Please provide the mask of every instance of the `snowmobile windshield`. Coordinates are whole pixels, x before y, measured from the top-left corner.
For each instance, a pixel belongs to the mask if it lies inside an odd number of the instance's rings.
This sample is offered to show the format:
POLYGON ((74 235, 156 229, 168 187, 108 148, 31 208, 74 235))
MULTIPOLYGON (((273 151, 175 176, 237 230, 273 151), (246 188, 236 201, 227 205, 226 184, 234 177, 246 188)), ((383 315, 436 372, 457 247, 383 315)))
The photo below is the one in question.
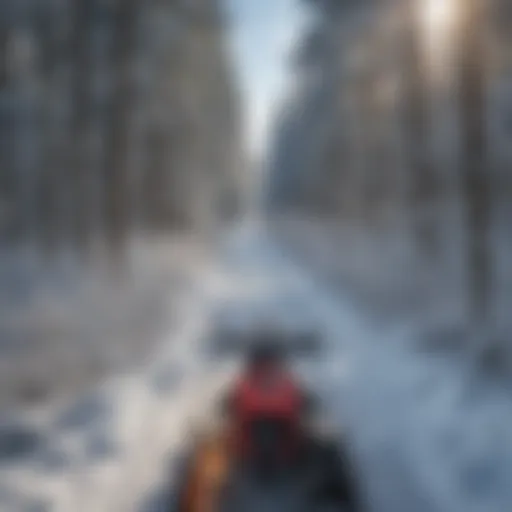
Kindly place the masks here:
POLYGON ((248 365, 251 367, 276 366, 283 364, 284 360, 282 348, 279 342, 278 336, 272 333, 260 336, 256 341, 250 350, 248 356, 248 365))

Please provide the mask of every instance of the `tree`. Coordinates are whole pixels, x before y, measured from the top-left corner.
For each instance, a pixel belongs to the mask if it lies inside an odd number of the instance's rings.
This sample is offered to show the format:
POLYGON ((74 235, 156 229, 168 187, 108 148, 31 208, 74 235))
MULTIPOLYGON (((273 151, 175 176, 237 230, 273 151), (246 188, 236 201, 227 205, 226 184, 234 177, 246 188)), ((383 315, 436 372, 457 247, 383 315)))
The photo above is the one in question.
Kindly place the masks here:
POLYGON ((61 138, 63 131, 59 125, 58 102, 62 100, 62 82, 59 78, 59 71, 69 54, 62 48, 67 48, 68 41, 60 37, 59 24, 65 22, 65 14, 54 9, 55 4, 42 4, 40 8, 37 26, 37 34, 40 50, 40 72, 42 84, 41 112, 42 116, 41 151, 40 169, 38 179, 38 233, 39 243, 44 253, 48 258, 54 255, 61 235, 59 227, 59 210, 60 198, 59 189, 62 185, 64 164, 63 157, 64 145, 61 138))
POLYGON ((419 253, 431 261, 435 256, 439 248, 438 232, 434 216, 434 202, 438 193, 439 183, 431 158, 429 143, 429 131, 430 127, 429 110, 429 93, 424 50, 422 43, 422 23, 420 9, 420 3, 416 0, 405 0, 403 9, 404 15, 404 82, 405 88, 404 101, 404 128, 410 173, 410 209, 413 221, 414 232, 419 253))
POLYGON ((133 222, 144 207, 150 224, 167 233, 179 227, 195 227, 199 216, 205 221, 215 216, 221 196, 226 197, 227 181, 231 191, 236 132, 232 125, 234 92, 231 88, 219 3, 206 0, 192 3, 169 0, 6 0, 0 4, 0 179, 0 209, 2 228, 8 223, 12 234, 27 236, 37 233, 40 245, 51 257, 69 236, 81 253, 86 252, 101 217, 110 249, 121 257, 128 235, 142 226, 133 222), (7 223, 6 209, 12 211, 7 223))
POLYGON ((459 76, 460 120, 462 139, 461 165, 466 211, 468 238, 468 262, 470 294, 470 318, 482 323, 488 320, 492 285, 491 264, 489 240, 491 204, 490 191, 490 182, 487 163, 485 66, 486 57, 485 52, 484 26, 486 11, 482 0, 464 0, 460 5, 459 76))
POLYGON ((9 68, 8 61, 10 26, 10 18, 7 5, 2 4, 0 7, 0 237, 7 228, 9 205, 12 193, 11 188, 11 178, 10 174, 11 168, 11 154, 9 145, 10 121, 9 80, 9 68))
POLYGON ((70 137, 71 143, 68 149, 69 171, 72 176, 73 191, 72 192, 74 208, 73 215, 73 233, 77 249, 83 254, 87 251, 90 234, 90 224, 91 218, 90 211, 92 200, 92 195, 90 174, 94 171, 89 167, 88 154, 88 140, 91 112, 91 94, 90 87, 92 70, 91 53, 90 49, 92 26, 92 16, 96 0, 73 0, 72 7, 72 17, 73 15, 71 50, 73 66, 72 71, 72 113, 70 127, 70 137))
POLYGON ((104 176, 105 176, 106 228, 107 240, 114 256, 120 257, 127 237, 128 227, 128 186, 126 172, 128 167, 129 155, 128 138, 132 97, 132 61, 134 50, 138 0, 116 0, 113 33, 113 45, 111 59, 113 84, 111 102, 111 113, 109 117, 104 176))

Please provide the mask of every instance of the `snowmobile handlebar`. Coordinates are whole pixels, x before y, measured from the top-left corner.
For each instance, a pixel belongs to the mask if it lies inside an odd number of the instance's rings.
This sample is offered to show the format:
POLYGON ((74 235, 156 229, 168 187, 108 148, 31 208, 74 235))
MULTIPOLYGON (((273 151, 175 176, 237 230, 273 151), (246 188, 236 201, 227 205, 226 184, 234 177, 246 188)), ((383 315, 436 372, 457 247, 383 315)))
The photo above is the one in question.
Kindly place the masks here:
MULTIPOLYGON (((210 343, 210 352, 213 357, 229 358, 230 357, 245 356, 260 343, 260 333, 256 331, 243 333, 222 328, 218 328, 214 330, 210 343)), ((320 351, 322 340, 320 333, 314 330, 309 330, 304 332, 296 333, 280 332, 275 334, 272 341, 276 346, 284 358, 301 357, 311 358, 320 351)))

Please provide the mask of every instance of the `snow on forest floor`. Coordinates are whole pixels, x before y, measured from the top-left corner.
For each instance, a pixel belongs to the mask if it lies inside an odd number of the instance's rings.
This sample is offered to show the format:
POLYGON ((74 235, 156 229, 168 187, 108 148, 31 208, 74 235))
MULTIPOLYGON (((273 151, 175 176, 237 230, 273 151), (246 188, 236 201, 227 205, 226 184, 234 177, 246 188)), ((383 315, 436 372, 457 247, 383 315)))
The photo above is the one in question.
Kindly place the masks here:
MULTIPOLYGON (((362 469, 367 478, 370 510, 466 512, 507 512, 512 502, 512 431, 509 427, 512 422, 512 376, 485 373, 477 366, 469 351, 450 350, 451 342, 460 349, 460 342, 447 340, 436 347, 429 347, 424 340, 425 323, 418 320, 417 316, 388 315, 386 319, 364 314, 359 301, 357 307, 327 265, 325 269, 318 259, 304 257, 305 247, 312 253, 322 251, 321 238, 311 238, 304 229, 302 243, 290 243, 289 236, 280 244, 287 256, 291 255, 316 276, 318 295, 310 301, 326 315, 325 325, 331 325, 331 338, 341 340, 338 349, 346 354, 332 359, 337 361, 344 360, 350 375, 336 376, 325 383, 326 395, 331 394, 333 410, 338 402, 340 415, 351 431, 362 469)), ((451 310, 437 321, 442 326, 455 312, 451 310)), ((402 256, 398 255, 396 271, 408 271, 400 265, 402 256)), ((396 312, 396 301, 389 310, 396 312)), ((437 319, 427 315, 427 322, 437 319)))
POLYGON ((83 265, 69 254, 62 255, 50 265, 37 256, 37 252, 28 248, 3 248, 0 254, 0 406, 37 403, 55 399, 56 395, 76 393, 102 377, 131 367, 150 353, 155 339, 159 339, 163 316, 168 322, 172 307, 172 301, 186 284, 198 252, 190 240, 176 238, 172 240, 133 240, 130 245, 124 272, 119 280, 114 276, 105 255, 92 255, 87 265, 83 265))
POLYGON ((271 315, 299 316, 305 305, 313 322, 317 322, 325 336, 325 350, 315 358, 299 365, 304 377, 325 401, 326 409, 350 440, 371 512, 508 512, 512 501, 512 446, 510 389, 501 382, 474 378, 466 361, 444 354, 418 350, 416 326, 408 324, 375 324, 341 293, 334 294, 308 274, 265 233, 248 229, 235 236, 218 261, 202 269, 180 302, 179 323, 171 326, 159 349, 143 369, 109 381, 78 402, 46 413, 39 421, 38 433, 41 437, 28 456, 8 464, 4 457, 0 474, 0 509, 8 511, 50 510, 63 511, 156 511, 153 494, 166 478, 173 478, 167 467, 190 434, 190 426, 209 414, 220 389, 231 376, 233 367, 211 361, 203 352, 210 315, 219 307, 241 311, 245 305, 259 314, 265 303, 271 315))
POLYGON ((80 397, 54 406, 47 406, 37 414, 6 418, 0 432, 0 510, 12 511, 47 510, 67 512, 84 510, 117 511, 137 510, 139 501, 151 487, 155 486, 165 467, 169 449, 180 449, 195 414, 205 414, 215 392, 226 372, 218 376, 200 370, 205 361, 195 355, 200 351, 197 344, 203 337, 212 298, 211 293, 219 288, 216 272, 208 268, 197 271, 189 287, 173 305, 173 314, 166 333, 153 355, 140 368, 108 379, 80 397))

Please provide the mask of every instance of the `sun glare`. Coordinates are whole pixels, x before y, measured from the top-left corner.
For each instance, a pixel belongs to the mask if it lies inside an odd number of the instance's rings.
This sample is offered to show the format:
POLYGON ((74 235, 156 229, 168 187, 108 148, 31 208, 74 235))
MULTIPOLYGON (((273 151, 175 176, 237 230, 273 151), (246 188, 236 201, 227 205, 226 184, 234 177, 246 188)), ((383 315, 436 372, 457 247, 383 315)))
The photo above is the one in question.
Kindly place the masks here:
POLYGON ((423 7, 422 19, 423 19, 428 57, 432 67, 432 71, 438 78, 446 73, 450 58, 456 12, 456 0, 425 0, 422 5, 423 7))
POLYGON ((430 38, 435 38, 446 35, 450 28, 454 17, 454 0, 426 0, 424 3, 424 17, 427 30, 430 38))

